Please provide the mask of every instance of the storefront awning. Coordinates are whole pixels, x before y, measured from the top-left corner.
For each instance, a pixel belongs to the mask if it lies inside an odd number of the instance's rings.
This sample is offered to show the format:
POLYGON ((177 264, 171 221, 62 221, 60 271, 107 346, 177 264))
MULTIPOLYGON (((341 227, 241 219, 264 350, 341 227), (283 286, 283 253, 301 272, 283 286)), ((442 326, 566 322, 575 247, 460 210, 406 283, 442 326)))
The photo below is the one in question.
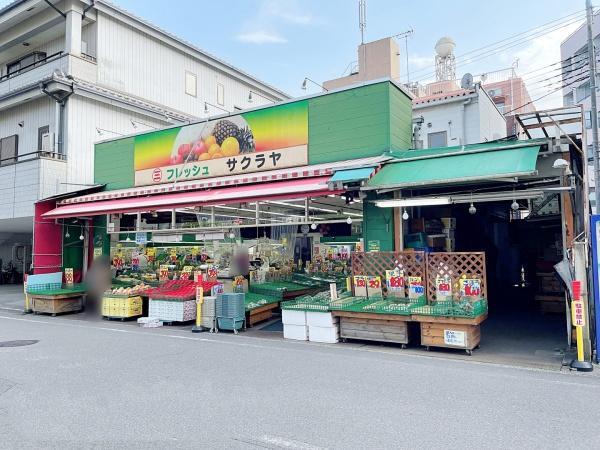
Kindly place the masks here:
MULTIPOLYGON (((412 158, 406 157, 398 162, 389 163, 369 180, 365 189, 387 189, 434 185, 447 184, 531 175, 536 172, 536 161, 540 149, 540 145, 534 145, 492 150, 460 151, 448 152, 438 155, 429 155, 419 158, 412 158)), ((411 152, 406 152, 407 157, 411 152)))
POLYGON ((328 188, 329 177, 309 178, 266 183, 255 185, 247 185, 217 189, 138 197, 70 204, 61 206, 43 214, 44 218, 86 217, 114 213, 136 212, 138 211, 145 212, 164 209, 171 209, 202 205, 203 206, 220 205, 252 201, 281 200, 314 197, 340 193, 342 191, 333 191, 328 188))
POLYGON ((330 182, 340 182, 344 183, 360 181, 367 179, 372 175, 376 168, 370 167, 365 168, 361 168, 342 170, 336 171, 330 180, 330 182))

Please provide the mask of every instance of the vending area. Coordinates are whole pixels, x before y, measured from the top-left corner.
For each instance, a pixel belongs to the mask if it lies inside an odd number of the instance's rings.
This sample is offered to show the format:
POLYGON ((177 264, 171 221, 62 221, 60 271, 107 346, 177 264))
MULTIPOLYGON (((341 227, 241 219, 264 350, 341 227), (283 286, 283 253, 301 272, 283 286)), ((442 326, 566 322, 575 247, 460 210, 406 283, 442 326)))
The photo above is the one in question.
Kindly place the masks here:
POLYGON ((97 143, 95 172, 97 185, 79 193, 45 200, 37 204, 34 243, 34 274, 27 280, 28 307, 35 312, 55 314, 83 309, 85 297, 96 297, 99 313, 107 320, 134 320, 142 326, 194 325, 194 330, 279 333, 283 338, 326 343, 377 343, 471 355, 480 345, 519 359, 520 348, 533 353, 567 347, 571 342, 570 311, 558 268, 572 266, 573 243, 584 230, 582 196, 584 167, 576 146, 551 139, 506 140, 466 146, 410 151, 411 128, 410 97, 395 83, 386 80, 196 123, 97 143), (90 288, 102 276, 105 288, 99 293, 90 288), (41 309, 42 300, 56 303, 52 309, 41 309))

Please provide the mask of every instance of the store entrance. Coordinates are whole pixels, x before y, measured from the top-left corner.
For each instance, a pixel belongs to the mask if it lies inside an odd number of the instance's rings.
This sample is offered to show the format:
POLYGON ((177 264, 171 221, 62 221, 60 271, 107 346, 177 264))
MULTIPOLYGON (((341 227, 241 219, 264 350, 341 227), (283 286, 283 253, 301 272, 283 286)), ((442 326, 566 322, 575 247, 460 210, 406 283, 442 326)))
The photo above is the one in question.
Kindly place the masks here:
POLYGON ((489 316, 482 326, 481 350, 476 354, 496 362, 509 363, 520 361, 542 365, 549 364, 561 364, 563 351, 567 346, 567 325, 565 311, 564 288, 554 269, 554 265, 562 260, 562 234, 560 216, 551 208, 545 208, 551 212, 544 214, 536 213, 534 205, 523 201, 515 212, 511 207, 511 202, 499 202, 478 203, 469 211, 469 203, 448 207, 423 207, 419 213, 423 218, 410 220, 411 228, 423 228, 427 235, 428 244, 445 245, 437 248, 427 247, 430 251, 485 252, 489 316), (453 218, 451 230, 444 227, 448 222, 449 217, 453 218))

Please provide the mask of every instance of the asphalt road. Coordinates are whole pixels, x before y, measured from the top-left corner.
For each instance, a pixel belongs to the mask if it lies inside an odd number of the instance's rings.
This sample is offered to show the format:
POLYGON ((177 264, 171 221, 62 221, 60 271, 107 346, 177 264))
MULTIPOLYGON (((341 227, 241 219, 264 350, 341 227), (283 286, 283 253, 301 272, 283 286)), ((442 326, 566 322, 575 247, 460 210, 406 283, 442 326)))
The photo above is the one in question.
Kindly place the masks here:
POLYGON ((61 317, 23 316, 0 311, 0 341, 31 339, 40 341, 32 346, 0 349, 0 448, 307 448, 462 448, 477 446, 488 448, 567 448, 585 445, 581 440, 600 422, 600 385, 598 376, 535 370, 389 352, 380 347, 361 348, 303 343, 227 334, 195 334, 175 328, 143 329, 116 322, 88 322, 61 317))

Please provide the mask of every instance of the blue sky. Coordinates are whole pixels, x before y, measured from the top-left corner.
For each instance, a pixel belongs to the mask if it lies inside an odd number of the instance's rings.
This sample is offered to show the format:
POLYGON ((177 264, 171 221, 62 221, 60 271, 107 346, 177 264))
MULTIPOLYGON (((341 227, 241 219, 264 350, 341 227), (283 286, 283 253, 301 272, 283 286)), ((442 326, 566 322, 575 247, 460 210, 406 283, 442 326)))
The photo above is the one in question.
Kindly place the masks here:
MULTIPOLYGON (((360 40, 358 25, 358 0, 228 0, 220 1, 198 0, 112 0, 118 5, 293 95, 301 95, 300 84, 305 76, 321 81, 340 76, 349 63, 356 59, 356 47, 360 40)), ((434 43, 443 35, 453 36, 457 44, 455 54, 460 55, 578 11, 583 15, 585 0, 505 0, 501 2, 457 0, 447 1, 367 0, 367 24, 365 40, 374 40, 413 28, 414 34, 409 40, 409 56, 412 79, 426 79, 433 68, 434 43)), ((509 67, 515 58, 519 58, 518 72, 524 73, 560 60, 559 44, 577 25, 568 24, 561 28, 472 63, 460 66, 457 71, 459 78, 466 70, 475 74, 509 67)), ((535 80, 531 81, 534 98, 550 90, 535 80)), ((405 56, 401 55, 402 77, 406 77, 405 56)), ((543 101, 552 103, 561 97, 555 95, 543 101)))

